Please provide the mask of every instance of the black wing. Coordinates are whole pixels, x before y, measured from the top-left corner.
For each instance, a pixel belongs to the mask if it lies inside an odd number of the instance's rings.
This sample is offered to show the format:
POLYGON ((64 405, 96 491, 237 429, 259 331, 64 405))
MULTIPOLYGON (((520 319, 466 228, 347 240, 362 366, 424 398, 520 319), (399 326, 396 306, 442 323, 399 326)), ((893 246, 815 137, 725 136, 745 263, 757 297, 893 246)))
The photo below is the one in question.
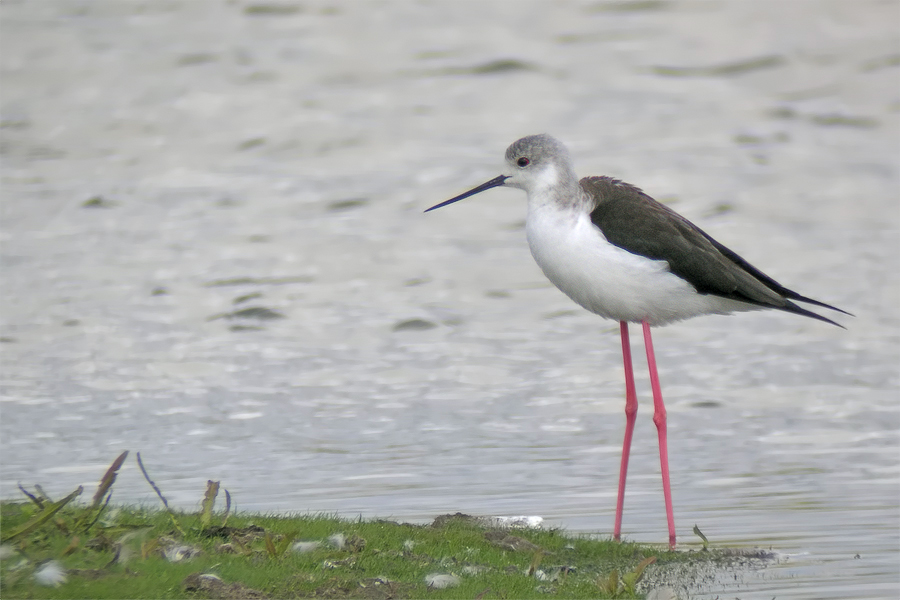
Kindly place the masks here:
POLYGON ((832 306, 803 296, 784 287, 678 214, 645 194, 638 188, 608 177, 589 177, 581 180, 580 185, 596 202, 590 216, 593 224, 599 228, 609 242, 632 253, 653 259, 666 261, 671 272, 690 283, 700 294, 710 294, 768 308, 772 308, 817 319, 840 326, 835 322, 794 304, 791 300, 801 301, 841 312, 846 312, 832 306))

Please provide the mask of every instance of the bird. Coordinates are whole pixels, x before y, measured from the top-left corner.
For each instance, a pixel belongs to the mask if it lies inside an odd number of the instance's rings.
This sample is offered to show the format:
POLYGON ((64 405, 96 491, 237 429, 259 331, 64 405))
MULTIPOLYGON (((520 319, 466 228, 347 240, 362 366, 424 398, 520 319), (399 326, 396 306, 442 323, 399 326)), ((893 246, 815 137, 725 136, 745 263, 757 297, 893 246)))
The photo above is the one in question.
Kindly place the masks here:
POLYGON ((670 548, 675 548, 676 538, 669 472, 666 415, 650 329, 702 315, 773 309, 822 321, 843 328, 841 324, 797 304, 802 303, 853 316, 849 312, 791 291, 755 267, 682 216, 634 186, 609 176, 576 177, 570 155, 564 144, 548 134, 525 136, 507 147, 502 174, 470 190, 427 209, 426 213, 499 186, 524 190, 527 195, 526 237, 532 256, 546 277, 571 300, 593 313, 619 322, 625 379, 625 431, 621 457, 613 538, 621 541, 625 487, 631 443, 637 410, 637 401, 630 348, 629 323, 641 324, 653 399, 670 548))

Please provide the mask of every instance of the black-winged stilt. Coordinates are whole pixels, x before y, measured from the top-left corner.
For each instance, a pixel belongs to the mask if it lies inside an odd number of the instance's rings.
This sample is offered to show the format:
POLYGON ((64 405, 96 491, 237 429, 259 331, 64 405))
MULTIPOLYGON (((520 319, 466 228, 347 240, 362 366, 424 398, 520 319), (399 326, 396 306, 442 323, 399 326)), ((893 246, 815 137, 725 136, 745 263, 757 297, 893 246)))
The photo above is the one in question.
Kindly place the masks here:
POLYGON ((654 405, 654 422, 658 430, 659 450, 670 547, 674 547, 676 539, 668 467, 666 416, 652 344, 651 327, 702 315, 761 309, 777 309, 841 326, 836 322, 796 305, 794 300, 848 314, 843 310, 801 295, 782 286, 678 214, 645 194, 638 188, 609 177, 576 178, 567 148, 549 135, 533 135, 514 142, 506 151, 507 170, 501 175, 451 199, 431 207, 427 212, 501 185, 523 189, 528 197, 526 234, 531 253, 547 278, 580 306, 603 317, 619 321, 626 381, 626 427, 621 460, 614 532, 614 539, 620 539, 625 486, 631 441, 637 409, 628 328, 630 322, 642 324, 654 405))

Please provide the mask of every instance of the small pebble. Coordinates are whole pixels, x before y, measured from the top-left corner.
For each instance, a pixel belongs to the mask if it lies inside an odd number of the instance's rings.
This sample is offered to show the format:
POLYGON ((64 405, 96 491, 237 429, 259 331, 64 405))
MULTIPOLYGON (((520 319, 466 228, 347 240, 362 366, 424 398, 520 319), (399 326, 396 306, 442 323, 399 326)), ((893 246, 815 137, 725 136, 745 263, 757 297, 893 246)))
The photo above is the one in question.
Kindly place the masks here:
POLYGON ((457 586, 460 584, 460 579, 452 574, 433 573, 425 576, 425 581, 428 587, 435 589, 444 589, 457 586))
POLYGON ((40 585, 50 587, 57 587, 66 582, 67 579, 65 570, 58 561, 51 560, 45 563, 38 568, 34 574, 35 581, 40 585))
POLYGON ((200 554, 201 552, 199 548, 185 545, 177 545, 165 550, 164 555, 169 562, 175 563, 190 559, 200 554))
POLYGON ((316 541, 300 541, 293 544, 292 549, 294 552, 301 553, 306 553, 314 551, 320 547, 320 542, 316 541))

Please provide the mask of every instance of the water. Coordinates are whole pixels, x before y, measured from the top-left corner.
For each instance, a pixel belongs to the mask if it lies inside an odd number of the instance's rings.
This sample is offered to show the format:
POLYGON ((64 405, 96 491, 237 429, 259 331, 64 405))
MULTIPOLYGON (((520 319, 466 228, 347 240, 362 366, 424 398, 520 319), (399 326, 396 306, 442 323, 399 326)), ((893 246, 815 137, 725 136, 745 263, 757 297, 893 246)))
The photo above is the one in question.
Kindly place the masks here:
MULTIPOLYGON (((2 375, 0 495, 15 498, 17 481, 62 496, 81 483, 90 491, 119 451, 140 451, 151 475, 174 505, 197 507, 208 479, 222 480, 240 510, 324 511, 423 521, 445 512, 538 515, 571 531, 610 534, 625 404, 616 324, 583 312, 547 283, 527 253, 522 192, 497 190, 427 216, 421 210, 498 174, 505 146, 522 135, 545 131, 568 143, 580 174, 610 174, 642 186, 791 288, 854 312, 845 329, 772 313, 706 318, 657 330, 655 346, 669 413, 672 484, 679 541, 692 545, 694 523, 717 545, 773 548, 783 560, 757 572, 689 590, 697 598, 895 598, 900 587, 900 416, 898 412, 899 250, 897 3, 883 2, 745 3, 499 3, 269 4, 66 2, 2 3, 2 375), (254 306, 286 318, 242 318, 234 312, 254 306)), ((623 529, 632 540, 663 543, 666 534, 648 382, 638 334, 633 336, 640 406, 623 529)), ((155 496, 130 458, 115 486, 115 501, 156 503, 155 496)))

